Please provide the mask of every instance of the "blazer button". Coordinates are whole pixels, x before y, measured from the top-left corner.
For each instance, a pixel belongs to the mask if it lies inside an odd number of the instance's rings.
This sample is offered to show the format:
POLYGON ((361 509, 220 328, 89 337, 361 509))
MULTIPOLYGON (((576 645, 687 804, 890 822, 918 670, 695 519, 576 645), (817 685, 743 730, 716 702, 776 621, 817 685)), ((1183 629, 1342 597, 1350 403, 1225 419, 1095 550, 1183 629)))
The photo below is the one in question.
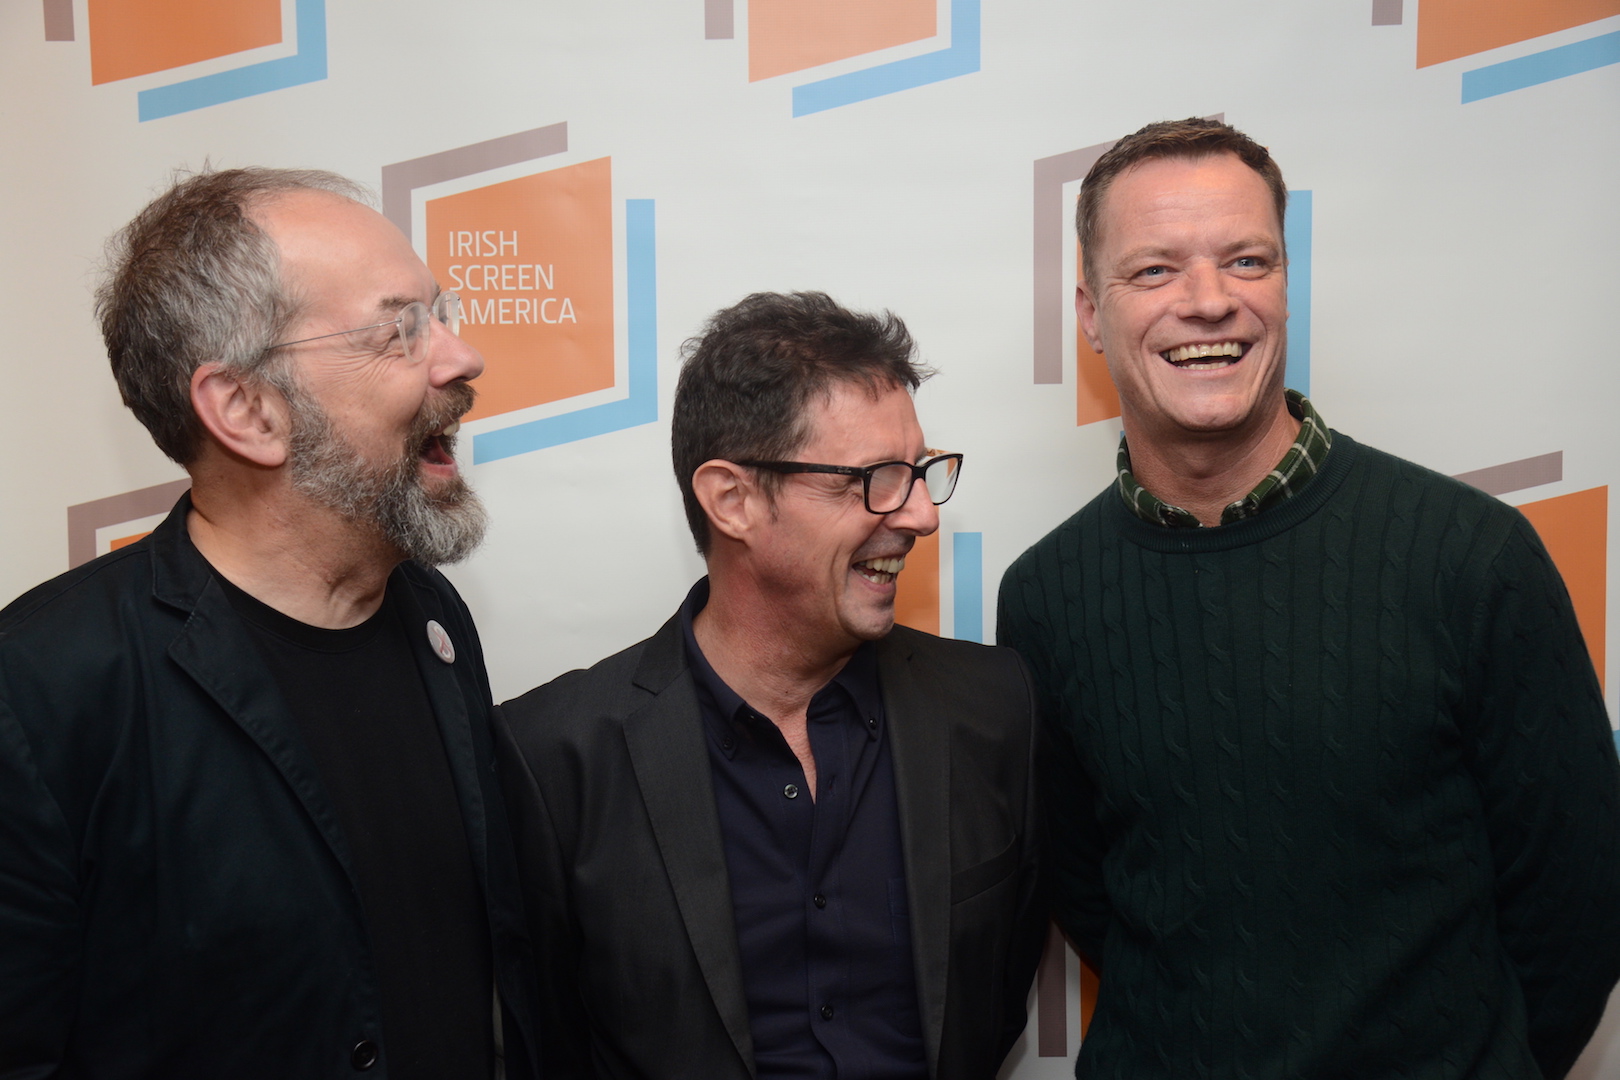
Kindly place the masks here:
POLYGON ((379 1056, 377 1045, 368 1038, 357 1043, 351 1051, 351 1066, 358 1071, 365 1071, 371 1069, 377 1061, 379 1056))
POLYGON ((831 1020, 834 1015, 834 1009, 832 1005, 826 1004, 821 1008, 820 1013, 824 1020, 831 1020))
POLYGON ((818 893, 813 896, 813 904, 819 909, 825 908, 827 902, 824 895, 818 893))
POLYGON ((789 799, 796 799, 799 793, 799 788, 794 784, 789 783, 783 788, 783 795, 789 799))

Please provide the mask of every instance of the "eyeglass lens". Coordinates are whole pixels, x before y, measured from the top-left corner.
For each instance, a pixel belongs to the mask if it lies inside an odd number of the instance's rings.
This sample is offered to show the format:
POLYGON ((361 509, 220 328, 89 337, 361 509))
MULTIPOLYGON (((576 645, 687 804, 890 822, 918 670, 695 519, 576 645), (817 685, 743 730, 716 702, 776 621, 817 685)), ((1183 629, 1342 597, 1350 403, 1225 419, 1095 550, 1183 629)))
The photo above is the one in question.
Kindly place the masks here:
POLYGON ((430 320, 436 319, 445 325, 452 334, 458 334, 462 308, 459 296, 451 291, 440 294, 435 300, 432 309, 419 302, 410 303, 401 313, 399 332, 408 359, 413 363, 419 363, 425 356, 430 329, 430 320))
MULTIPOLYGON (((868 492, 869 508, 876 513, 888 513, 899 510, 909 496, 915 473, 911 466, 900 463, 880 467, 871 474, 868 492)), ((928 462, 923 468, 923 478, 931 501, 937 505, 946 501, 953 492, 958 474, 958 459, 941 457, 928 462)))

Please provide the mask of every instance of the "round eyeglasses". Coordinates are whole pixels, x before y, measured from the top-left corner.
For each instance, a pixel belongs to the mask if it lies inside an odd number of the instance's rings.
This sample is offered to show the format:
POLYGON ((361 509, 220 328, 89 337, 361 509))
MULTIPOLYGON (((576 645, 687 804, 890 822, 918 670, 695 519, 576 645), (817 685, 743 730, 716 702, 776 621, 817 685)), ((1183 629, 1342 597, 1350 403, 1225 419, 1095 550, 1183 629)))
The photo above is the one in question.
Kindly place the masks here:
POLYGON ((963 455, 958 453, 944 454, 929 450, 927 459, 918 465, 902 461, 884 462, 864 467, 844 466, 784 461, 743 460, 736 464, 778 473, 816 473, 858 477, 862 480, 864 507, 871 513, 882 515, 898 511, 906 502, 916 481, 921 478, 934 505, 944 504, 952 495, 959 478, 963 455))
POLYGON ((432 321, 437 321, 458 336, 462 312, 461 298, 454 292, 440 292, 430 306, 419 301, 411 302, 401 309, 397 318, 356 328, 280 343, 270 348, 278 349, 334 337, 373 331, 378 333, 377 352, 385 351, 397 339, 400 343, 404 358, 411 364, 419 363, 426 355, 432 321), (388 332, 385 337, 380 335, 386 328, 388 332))

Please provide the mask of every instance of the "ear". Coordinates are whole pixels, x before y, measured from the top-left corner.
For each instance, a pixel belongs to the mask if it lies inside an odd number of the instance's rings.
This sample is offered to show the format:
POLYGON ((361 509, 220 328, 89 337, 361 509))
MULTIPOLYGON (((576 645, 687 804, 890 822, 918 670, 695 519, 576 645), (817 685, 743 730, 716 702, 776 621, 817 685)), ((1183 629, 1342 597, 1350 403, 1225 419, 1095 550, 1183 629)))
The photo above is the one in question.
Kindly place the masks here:
POLYGON ((287 456, 286 434, 289 428, 286 402, 276 390, 259 380, 245 380, 228 372, 218 363, 206 363, 195 369, 191 381, 191 402, 198 419, 217 443, 231 454, 266 468, 276 468, 285 463, 287 456))
POLYGON ((1092 350, 1099 355, 1103 354, 1102 343, 1097 331, 1097 309, 1093 298, 1089 295, 1088 286, 1083 279, 1076 285, 1075 306, 1078 329, 1092 350))
POLYGON ((693 476, 694 494, 707 517, 712 531, 733 540, 742 540, 753 528, 766 501, 752 474, 743 467, 722 459, 712 459, 699 466, 693 476))

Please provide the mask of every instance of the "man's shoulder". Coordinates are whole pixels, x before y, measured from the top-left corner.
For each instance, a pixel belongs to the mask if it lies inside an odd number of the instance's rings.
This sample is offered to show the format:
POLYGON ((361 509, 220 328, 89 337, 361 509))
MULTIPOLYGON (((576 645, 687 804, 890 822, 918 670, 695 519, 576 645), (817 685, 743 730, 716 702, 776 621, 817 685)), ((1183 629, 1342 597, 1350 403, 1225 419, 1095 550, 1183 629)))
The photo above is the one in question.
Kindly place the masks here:
POLYGON ((915 690, 944 701, 953 702, 988 693, 1004 699, 1017 700, 1025 694, 1028 684, 1023 659, 1011 648, 937 636, 923 631, 897 625, 878 645, 880 675, 897 663, 911 664, 919 677, 909 683, 915 690))
POLYGON ((945 637, 897 624, 879 645, 880 665, 890 656, 903 656, 922 664, 964 668, 976 671, 1001 672, 1016 677, 1019 660, 1016 653, 1004 647, 945 637))
MULTIPOLYGON (((1505 539, 1510 533, 1533 531, 1524 515, 1515 507, 1464 481, 1364 443, 1357 443, 1357 467, 1381 487, 1393 493, 1386 503, 1393 508, 1425 507, 1434 512, 1443 512, 1457 525, 1446 530, 1452 539, 1480 541, 1480 530, 1487 530, 1495 537, 1505 539)), ((1363 514, 1374 508, 1364 502, 1358 508, 1363 514)))
POLYGON ((684 669, 684 660, 672 656, 672 669, 656 681, 664 685, 647 685, 642 675, 649 648, 664 646, 662 651, 669 654, 668 625, 663 630, 586 668, 569 671, 499 706, 516 733, 538 725, 557 733, 578 729, 621 726, 627 715, 644 705, 684 669))
POLYGON ((68 650, 87 639, 122 626, 127 619, 114 617, 118 609, 152 601, 152 569, 147 540, 141 540, 51 578, 22 594, 0 610, 0 647, 35 641, 68 650))
POLYGON ((1003 581, 1042 575, 1048 572, 1054 560, 1061 560, 1083 542, 1081 537, 1090 536, 1093 540, 1118 533, 1111 521, 1110 500, 1120 504, 1118 509, 1123 510, 1123 504, 1115 484, 1111 483, 1078 510, 1029 546, 1006 570, 1003 581))

